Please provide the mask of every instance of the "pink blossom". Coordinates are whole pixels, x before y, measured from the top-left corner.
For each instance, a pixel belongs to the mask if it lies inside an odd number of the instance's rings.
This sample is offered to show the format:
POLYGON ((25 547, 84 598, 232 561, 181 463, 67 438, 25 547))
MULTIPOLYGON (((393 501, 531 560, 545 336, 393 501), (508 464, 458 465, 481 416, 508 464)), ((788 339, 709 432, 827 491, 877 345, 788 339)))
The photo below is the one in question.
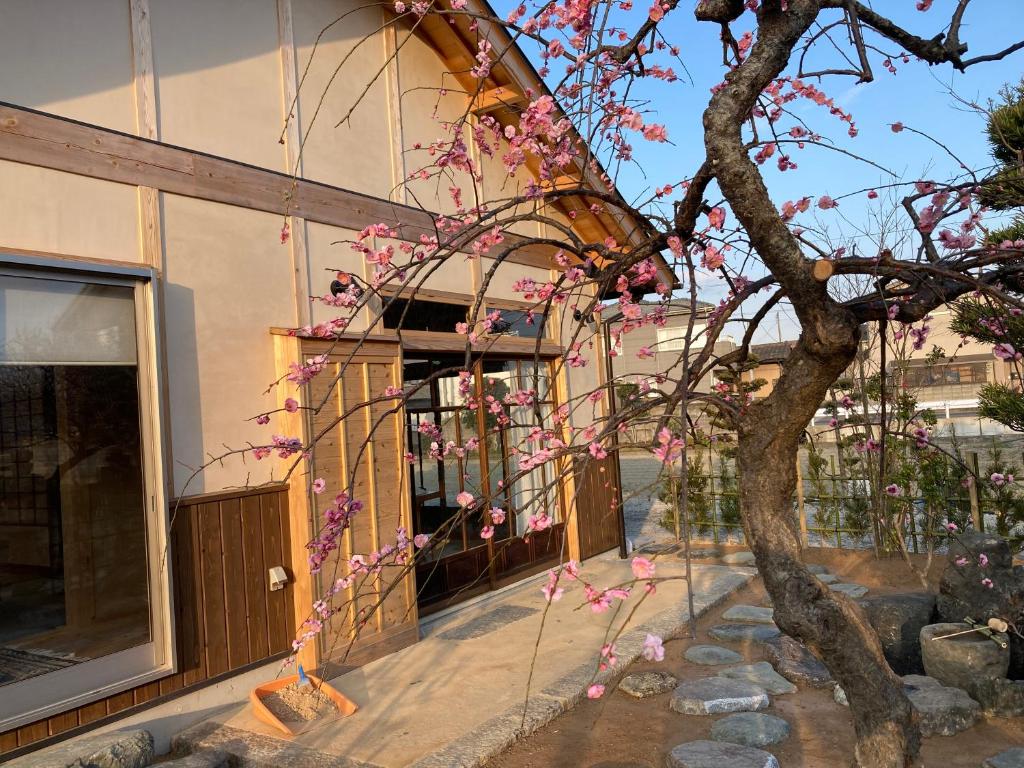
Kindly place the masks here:
POLYGON ((895 122, 890 125, 890 127, 893 133, 898 133, 904 130, 904 126, 902 122, 895 122))
POLYGON ((1002 473, 994 472, 990 477, 990 482, 994 485, 998 487, 1003 486, 1006 482, 1006 477, 1002 473))
POLYGON ((467 507, 471 505, 475 501, 473 494, 463 491, 458 494, 455 499, 458 504, 462 507, 467 507))
POLYGON ((900 486, 896 484, 889 484, 884 489, 886 494, 894 497, 902 495, 902 490, 900 486))
POLYGON ((651 347, 643 346, 638 349, 636 355, 638 359, 648 359, 654 357, 654 352, 649 348, 651 347))
POLYGON ((554 571, 550 571, 548 577, 548 581, 541 589, 548 603, 560 600, 565 590, 561 587, 557 586, 558 580, 558 574, 554 571))
POLYGON ((481 528, 480 534, 480 538, 486 540, 492 538, 494 534, 494 527, 491 525, 486 525, 481 528))
POLYGON ((413 541, 415 547, 421 549, 425 547, 429 544, 430 538, 428 534, 421 533, 414 536, 413 541))
POLYGON ((284 410, 290 413, 293 413, 297 411, 299 407, 298 401, 293 398, 288 397, 285 401, 284 406, 284 410))
POLYGON ((978 562, 980 567, 986 567, 989 563, 989 559, 985 553, 981 553, 978 557, 978 562))
POLYGON ((819 197, 817 204, 819 208, 823 210, 827 210, 833 208, 838 207, 838 203, 834 199, 827 195, 822 195, 824 196, 819 197))
POLYGON ((1011 343, 1001 343, 993 346, 993 355, 997 358, 1003 360, 1022 360, 1022 354, 1014 348, 1014 347, 1011 343))
POLYGON ((947 530, 951 532, 956 532, 959 530, 958 525, 952 522, 949 522, 946 526, 947 530))
POLYGON ((599 442, 592 442, 588 449, 590 454, 596 459, 600 460, 607 457, 607 452, 599 442))
POLYGON ((312 489, 315 494, 319 494, 323 492, 326 487, 326 481, 322 478, 318 478, 313 481, 312 485, 312 489))
POLYGON ((539 531, 544 530, 550 527, 552 523, 551 517, 546 512, 540 512, 542 513, 530 515, 528 519, 528 529, 532 531, 539 531))
POLYGON ((957 566, 962 567, 968 564, 969 561, 967 557, 961 556, 954 561, 957 566))
POLYGON ((878 198, 879 196, 877 191, 873 189, 872 189, 867 192, 867 198, 873 200, 878 198))
POLYGON ((491 520, 494 525, 501 525, 506 520, 506 511, 499 507, 492 507, 490 510, 490 514, 491 520))
POLYGON ((656 568, 655 563, 645 557, 637 556, 632 559, 631 564, 631 568, 634 575, 637 579, 649 579, 654 576, 656 568))
POLYGON ((722 207, 716 206, 707 213, 709 225, 721 231, 724 229, 725 217, 725 211, 722 207))
POLYGON ((269 414, 262 414, 257 416, 255 420, 257 424, 261 425, 265 425, 269 423, 270 419, 269 414))
POLYGON ((587 696, 591 699, 597 699, 602 697, 605 691, 605 686, 596 683, 589 686, 587 690, 587 696))
POLYGON ((994 587, 993 581, 989 578, 986 577, 981 580, 981 584, 986 587, 990 589, 994 587))
POLYGON ((655 635, 648 633, 643 644, 642 656, 648 661, 655 662, 660 662, 664 660, 665 652, 662 639, 655 635))

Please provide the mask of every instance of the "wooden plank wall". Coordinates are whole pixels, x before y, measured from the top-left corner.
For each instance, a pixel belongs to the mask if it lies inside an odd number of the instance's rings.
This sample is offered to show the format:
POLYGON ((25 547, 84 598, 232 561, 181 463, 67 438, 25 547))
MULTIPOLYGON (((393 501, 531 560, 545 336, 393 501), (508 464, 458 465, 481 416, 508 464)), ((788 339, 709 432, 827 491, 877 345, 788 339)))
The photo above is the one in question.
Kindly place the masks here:
POLYGON ((585 559, 619 546, 621 535, 620 525, 621 501, 617 456, 613 454, 601 460, 588 459, 579 461, 575 467, 576 495, 576 509, 580 542, 581 557, 585 559))
POLYGON ((171 536, 178 671, 167 677, 76 709, 0 734, 0 755, 203 683, 224 674, 289 652, 294 635, 293 587, 271 592, 267 587, 268 568, 282 564, 291 575, 288 486, 281 484, 246 491, 209 494, 179 500, 171 536))
MULTIPOLYGON (((352 554, 367 554, 394 540, 397 527, 411 531, 409 490, 404 455, 404 411, 390 412, 397 401, 380 401, 367 408, 352 409, 371 398, 381 396, 387 386, 402 387, 400 346, 395 342, 366 345, 357 352, 351 342, 337 343, 303 340, 302 358, 328 353, 328 365, 310 384, 310 404, 325 404, 312 418, 312 434, 325 433, 312 452, 316 476, 327 480, 328 496, 348 487, 353 497, 363 502, 365 508, 356 515, 338 554, 346 561, 352 554), (342 367, 354 352, 346 369, 342 367)), ((321 635, 320 663, 342 663, 345 667, 356 666, 415 642, 418 638, 414 573, 387 566, 379 576, 368 582, 361 580, 346 592, 349 610, 333 619, 321 635), (352 641, 355 623, 362 624, 357 637, 352 641)), ((349 570, 332 559, 322 570, 322 581, 329 584, 349 570)))

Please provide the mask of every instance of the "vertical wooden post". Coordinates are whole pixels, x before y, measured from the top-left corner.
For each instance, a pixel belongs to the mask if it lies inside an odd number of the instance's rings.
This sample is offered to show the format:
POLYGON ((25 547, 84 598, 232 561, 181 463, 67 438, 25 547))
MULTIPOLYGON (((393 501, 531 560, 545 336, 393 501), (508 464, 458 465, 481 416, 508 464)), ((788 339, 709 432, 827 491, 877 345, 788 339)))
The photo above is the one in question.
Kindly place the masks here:
POLYGON ((979 474, 979 461, 977 452, 969 452, 968 457, 969 465, 974 475, 968 489, 969 493, 972 520, 975 530, 979 532, 984 532, 984 521, 980 506, 980 497, 978 488, 979 474))
POLYGON ((800 453, 798 449, 796 460, 796 481, 797 503, 801 541, 801 547, 808 547, 808 535, 804 499, 804 491, 800 453))

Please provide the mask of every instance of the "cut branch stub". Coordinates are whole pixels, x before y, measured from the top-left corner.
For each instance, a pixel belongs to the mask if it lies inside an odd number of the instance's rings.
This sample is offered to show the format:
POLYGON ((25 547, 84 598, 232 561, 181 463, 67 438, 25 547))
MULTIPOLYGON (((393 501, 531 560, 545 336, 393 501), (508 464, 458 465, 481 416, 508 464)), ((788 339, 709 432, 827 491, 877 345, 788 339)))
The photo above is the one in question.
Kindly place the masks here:
POLYGON ((743 13, 744 7, 743 0, 700 0, 694 12, 697 19, 701 21, 709 21, 727 24, 735 20, 743 13))

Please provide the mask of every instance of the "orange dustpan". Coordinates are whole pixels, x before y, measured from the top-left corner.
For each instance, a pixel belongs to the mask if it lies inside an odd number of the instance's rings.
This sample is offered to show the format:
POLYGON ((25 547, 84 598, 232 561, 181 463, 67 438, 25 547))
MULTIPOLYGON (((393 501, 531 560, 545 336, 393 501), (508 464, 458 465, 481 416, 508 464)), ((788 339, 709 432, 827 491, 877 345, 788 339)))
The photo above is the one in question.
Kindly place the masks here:
MULTIPOLYGON (((258 719, 290 736, 294 736, 303 731, 304 727, 295 732, 286 724, 280 720, 267 708, 262 699, 271 694, 298 681, 299 675, 292 675, 258 685, 249 693, 254 713, 258 719)), ((328 697, 337 709, 339 717, 346 717, 356 712, 359 707, 328 684, 317 677, 307 673, 308 678, 318 690, 328 697)), ((311 721, 310 725, 314 724, 318 721, 311 721)))

